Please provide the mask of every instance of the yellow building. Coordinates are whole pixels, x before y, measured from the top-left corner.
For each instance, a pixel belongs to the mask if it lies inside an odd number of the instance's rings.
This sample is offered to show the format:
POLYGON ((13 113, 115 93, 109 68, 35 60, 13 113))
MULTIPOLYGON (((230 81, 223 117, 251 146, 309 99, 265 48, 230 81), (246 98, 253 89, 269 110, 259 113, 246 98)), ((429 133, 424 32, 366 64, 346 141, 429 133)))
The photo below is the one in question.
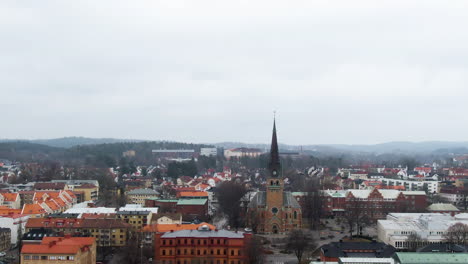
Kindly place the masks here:
POLYGON ((84 194, 84 201, 96 201, 98 198, 99 193, 99 189, 96 185, 90 184, 85 184, 78 186, 74 187, 74 191, 77 192, 83 192, 84 194))
POLYGON ((92 237, 96 239, 96 243, 98 247, 117 247, 126 245, 128 232, 133 227, 120 219, 96 218, 93 219, 89 218, 84 219, 72 218, 30 218, 26 224, 26 233, 33 229, 37 229, 41 228, 46 229, 50 229, 57 233, 62 232, 65 234, 77 234, 92 237))
POLYGON ((96 263, 96 242, 94 238, 88 237, 71 237, 68 236, 64 237, 44 237, 40 244, 24 244, 21 251, 21 263, 28 264, 43 264, 56 263, 64 261, 70 264, 92 264, 96 263))
POLYGON ((152 216, 152 212, 150 211, 117 211, 117 216, 125 222, 131 225, 132 226, 134 230, 139 230, 143 228, 145 226, 151 224, 152 216))
POLYGON ((144 205, 146 199, 153 198, 158 198, 159 196, 158 192, 154 191, 156 190, 145 188, 147 189, 135 189, 128 192, 127 193, 127 199, 129 203, 136 204, 144 205))

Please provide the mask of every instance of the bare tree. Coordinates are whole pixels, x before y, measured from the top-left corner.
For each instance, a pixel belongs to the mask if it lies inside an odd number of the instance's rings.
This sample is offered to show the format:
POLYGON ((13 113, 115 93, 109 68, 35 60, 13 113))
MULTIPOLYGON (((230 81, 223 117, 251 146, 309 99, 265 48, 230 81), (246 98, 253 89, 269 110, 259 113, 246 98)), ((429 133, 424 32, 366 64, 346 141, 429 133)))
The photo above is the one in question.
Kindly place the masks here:
POLYGON ((300 264, 302 261, 303 256, 305 252, 312 250, 314 250, 316 246, 316 244, 312 236, 308 233, 304 232, 304 230, 295 229, 290 232, 287 238, 286 249, 294 252, 298 260, 298 263, 300 264))
POLYGON ((322 211, 323 203, 323 197, 321 196, 319 182, 318 180, 309 180, 306 185, 305 189, 306 193, 303 204, 304 216, 308 219, 310 229, 315 230, 319 227, 320 220, 323 216, 323 209, 322 211))
POLYGON ((427 244, 427 240, 422 238, 421 237, 419 234, 415 233, 411 233, 406 239, 408 251, 415 252, 418 248, 427 244))
POLYGON ((252 236, 252 237, 247 243, 245 248, 247 259, 248 257, 248 264, 262 264, 264 261, 264 250, 262 240, 260 237, 256 236, 252 236))
POLYGON ((445 197, 440 196, 442 195, 434 194, 436 195, 431 195, 430 198, 431 203, 449 203, 449 200, 445 197))
POLYGON ((351 198, 346 204, 346 210, 344 216, 345 220, 349 226, 350 232, 351 237, 354 230, 354 227, 356 227, 356 233, 359 234, 363 226, 370 224, 371 221, 366 211, 369 209, 365 201, 361 201, 356 198, 351 198))
POLYGON ((443 236, 446 242, 451 244, 455 244, 464 245, 468 244, 468 225, 461 223, 455 223, 455 224, 449 227, 447 231, 443 236))
POLYGON ((228 182, 224 182, 219 185, 216 191, 216 195, 219 203, 219 207, 222 212, 228 217, 229 223, 232 227, 236 228, 240 227, 241 198, 247 193, 247 189, 242 185, 231 181, 228 182))

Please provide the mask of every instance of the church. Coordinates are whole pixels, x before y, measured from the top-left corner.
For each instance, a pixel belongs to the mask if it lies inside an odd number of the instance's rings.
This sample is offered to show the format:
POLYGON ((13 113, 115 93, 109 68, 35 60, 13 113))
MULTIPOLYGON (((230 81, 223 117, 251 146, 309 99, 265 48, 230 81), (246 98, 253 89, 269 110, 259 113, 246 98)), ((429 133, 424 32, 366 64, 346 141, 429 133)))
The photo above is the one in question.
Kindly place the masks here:
POLYGON ((294 229, 302 228, 302 213, 300 205, 290 192, 284 192, 284 182, 280 160, 279 150, 276 131, 276 123, 274 120, 273 128, 273 132, 270 153, 270 160, 268 166, 268 174, 266 182, 266 191, 260 191, 254 196, 249 205, 247 215, 249 224, 256 233, 263 234, 284 234, 294 229))

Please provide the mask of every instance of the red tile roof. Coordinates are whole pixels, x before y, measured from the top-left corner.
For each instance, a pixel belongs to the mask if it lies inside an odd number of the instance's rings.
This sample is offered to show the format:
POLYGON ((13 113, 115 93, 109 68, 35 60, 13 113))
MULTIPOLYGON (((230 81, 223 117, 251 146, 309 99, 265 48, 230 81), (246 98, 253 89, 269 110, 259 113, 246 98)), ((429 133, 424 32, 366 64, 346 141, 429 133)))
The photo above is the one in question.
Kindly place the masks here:
POLYGON ((23 245, 21 252, 23 254, 77 254, 80 250, 83 251, 89 250, 89 247, 95 243, 95 238, 91 237, 44 237, 40 244, 27 244, 23 245))
POLYGON ((17 200, 19 195, 18 193, 4 193, 0 194, 4 197, 4 201, 9 202, 13 202, 17 200))
POLYGON ((141 230, 144 232, 159 232, 161 233, 173 231, 188 230, 196 230, 203 225, 207 225, 210 229, 211 230, 215 230, 216 228, 215 226, 207 223, 202 222, 204 223, 196 224, 155 224, 146 226, 141 230))

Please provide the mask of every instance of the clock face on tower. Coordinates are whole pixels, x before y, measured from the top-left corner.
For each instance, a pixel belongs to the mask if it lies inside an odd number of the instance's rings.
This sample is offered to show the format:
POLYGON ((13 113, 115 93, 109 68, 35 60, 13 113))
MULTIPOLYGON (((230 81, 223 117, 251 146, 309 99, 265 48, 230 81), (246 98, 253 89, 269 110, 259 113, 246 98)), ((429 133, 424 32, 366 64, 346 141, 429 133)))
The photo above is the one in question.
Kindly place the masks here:
POLYGON ((277 177, 277 171, 275 170, 272 171, 272 176, 275 177, 277 177))

